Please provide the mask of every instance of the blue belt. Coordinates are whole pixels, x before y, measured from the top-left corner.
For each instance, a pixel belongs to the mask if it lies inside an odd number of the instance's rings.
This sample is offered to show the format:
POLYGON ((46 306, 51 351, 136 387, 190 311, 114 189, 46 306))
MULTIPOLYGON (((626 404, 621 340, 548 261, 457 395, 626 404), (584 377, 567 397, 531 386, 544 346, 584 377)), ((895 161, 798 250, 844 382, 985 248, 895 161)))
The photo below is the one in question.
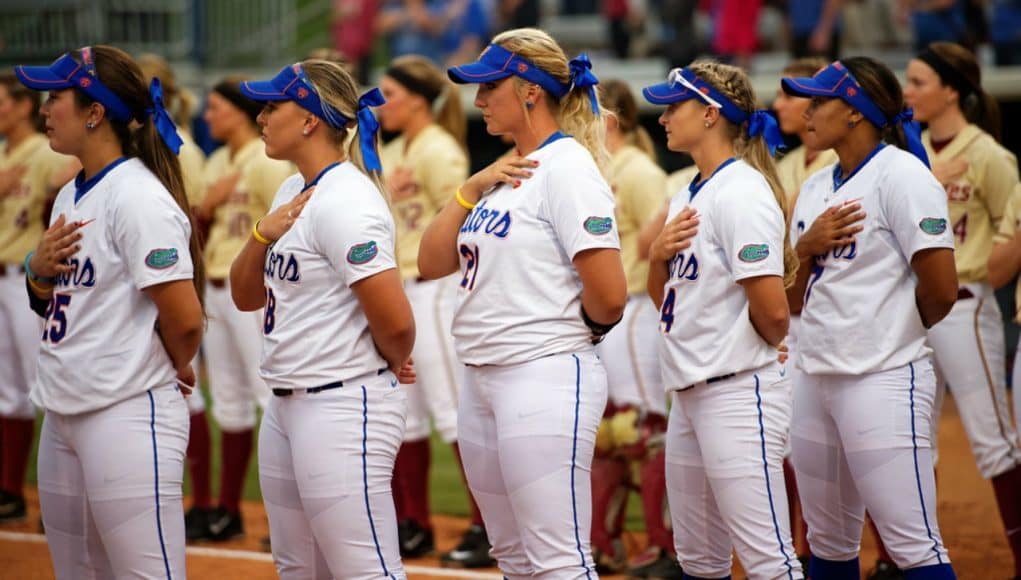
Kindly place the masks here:
MULTIPOLYGON (((344 381, 336 381, 324 385, 302 389, 278 388, 273 388, 272 391, 273 395, 281 397, 285 397, 293 395, 297 391, 303 391, 307 394, 313 394, 329 390, 343 387, 345 385, 344 381)), ((381 375, 389 369, 385 367, 376 371, 377 376, 381 375)))

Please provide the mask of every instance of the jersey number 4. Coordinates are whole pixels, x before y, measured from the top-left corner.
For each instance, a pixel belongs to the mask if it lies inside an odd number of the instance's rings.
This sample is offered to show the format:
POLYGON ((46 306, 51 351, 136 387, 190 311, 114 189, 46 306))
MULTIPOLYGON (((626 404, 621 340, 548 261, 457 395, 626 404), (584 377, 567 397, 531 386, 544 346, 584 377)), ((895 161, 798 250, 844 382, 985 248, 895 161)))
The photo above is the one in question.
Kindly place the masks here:
POLYGON ((674 288, 671 288, 664 299, 661 310, 660 328, 663 333, 669 333, 672 327, 674 320, 674 309, 676 298, 676 292, 674 288))
POLYGON ((45 312, 45 320, 43 329, 42 340, 57 344, 64 338, 67 330, 67 319, 65 310, 69 305, 71 301, 71 295, 59 293, 55 293, 51 298, 45 312))

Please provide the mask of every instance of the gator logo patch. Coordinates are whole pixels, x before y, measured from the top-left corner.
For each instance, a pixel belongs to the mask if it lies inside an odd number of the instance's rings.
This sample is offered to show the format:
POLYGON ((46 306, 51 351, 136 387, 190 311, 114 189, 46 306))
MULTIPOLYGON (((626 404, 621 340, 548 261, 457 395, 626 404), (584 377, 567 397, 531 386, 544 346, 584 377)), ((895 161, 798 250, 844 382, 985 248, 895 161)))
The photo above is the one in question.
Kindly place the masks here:
POLYGON ((349 263, 356 265, 366 264, 375 258, 378 254, 378 247, 375 241, 371 241, 362 244, 358 244, 350 248, 347 254, 346 258, 349 263))
POLYGON ((605 235, 611 231, 613 222, 611 217, 605 217, 589 216, 584 223, 584 229, 589 233, 595 235, 605 235))
POLYGON ((740 249, 738 256, 741 261, 749 263, 758 262, 766 259, 769 255, 769 247, 765 244, 748 244, 740 249))
POLYGON ((931 235, 938 235, 944 233, 947 228, 947 223, 945 218, 929 218, 923 218, 919 223, 920 229, 924 232, 931 235))
POLYGON ((166 249, 155 249, 149 252, 145 259, 145 264, 149 267, 155 269, 165 269, 174 265, 178 262, 179 258, 178 250, 174 248, 166 249))

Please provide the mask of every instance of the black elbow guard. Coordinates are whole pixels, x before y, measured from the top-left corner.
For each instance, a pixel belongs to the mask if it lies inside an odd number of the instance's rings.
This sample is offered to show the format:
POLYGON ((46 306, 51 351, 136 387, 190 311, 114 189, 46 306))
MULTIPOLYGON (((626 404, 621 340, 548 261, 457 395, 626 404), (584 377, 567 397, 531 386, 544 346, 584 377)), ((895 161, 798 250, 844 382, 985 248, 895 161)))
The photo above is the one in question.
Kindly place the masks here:
POLYGON ((622 319, 623 315, 611 324, 602 324, 595 321, 590 318, 582 305, 581 310, 581 315, 584 322, 592 333, 591 340, 592 344, 599 344, 605 337, 622 319))

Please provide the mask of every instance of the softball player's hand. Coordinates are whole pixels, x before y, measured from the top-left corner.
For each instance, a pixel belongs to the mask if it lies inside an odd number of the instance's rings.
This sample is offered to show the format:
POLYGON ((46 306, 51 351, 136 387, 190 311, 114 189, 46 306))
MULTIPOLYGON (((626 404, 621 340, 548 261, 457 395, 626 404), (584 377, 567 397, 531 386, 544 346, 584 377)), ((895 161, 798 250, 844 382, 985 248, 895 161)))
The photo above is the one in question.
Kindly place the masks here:
POLYGON ((777 360, 779 364, 784 364, 788 361, 789 357, 789 348, 785 342, 781 342, 777 347, 777 360))
POLYGON ((316 188, 311 188, 301 193, 288 202, 282 205, 260 220, 258 226, 260 235, 271 241, 276 241, 293 226, 316 188))
POLYGON ((652 243, 649 250, 650 261, 665 262, 671 260, 677 253, 686 249, 691 246, 691 240, 698 232, 699 217, 694 208, 686 207, 665 225, 659 234, 652 243))
POLYGON ((186 397, 190 396, 194 391, 197 380, 194 370, 190 364, 185 367, 177 370, 177 384, 182 395, 186 397))
POLYGON ((397 202, 408 198, 416 194, 420 188, 419 184, 414 179, 412 169, 404 167, 399 167, 392 172, 387 180, 387 187, 390 192, 392 201, 397 202))
POLYGON ((417 374, 415 370, 413 358, 409 358, 396 373, 398 381, 402 384, 414 384, 417 380, 417 374))
POLYGON ((52 278, 59 274, 72 272, 72 266, 65 262, 68 258, 78 252, 81 247, 79 243, 83 234, 78 230, 92 221, 81 221, 67 222, 64 214, 60 214, 55 222, 44 233, 37 248, 33 254, 29 265, 33 273, 43 278, 52 278))
POLYGON ((461 188, 462 198, 471 203, 477 203, 484 192, 501 183, 509 185, 513 188, 520 186, 522 179, 526 179, 532 176, 532 171, 540 162, 515 155, 510 155, 498 159, 492 164, 471 176, 461 188))
POLYGON ((861 209, 861 203, 855 199, 842 205, 829 208, 819 216, 799 239, 795 249, 800 259, 804 259, 825 254, 835 247, 842 247, 854 241, 856 234, 860 233, 863 229, 862 221, 866 215, 861 209))
POLYGON ((199 207, 199 214, 206 219, 210 219, 215 209, 227 202, 236 189, 240 178, 240 172, 235 172, 224 176, 213 183, 207 188, 206 193, 199 207))

